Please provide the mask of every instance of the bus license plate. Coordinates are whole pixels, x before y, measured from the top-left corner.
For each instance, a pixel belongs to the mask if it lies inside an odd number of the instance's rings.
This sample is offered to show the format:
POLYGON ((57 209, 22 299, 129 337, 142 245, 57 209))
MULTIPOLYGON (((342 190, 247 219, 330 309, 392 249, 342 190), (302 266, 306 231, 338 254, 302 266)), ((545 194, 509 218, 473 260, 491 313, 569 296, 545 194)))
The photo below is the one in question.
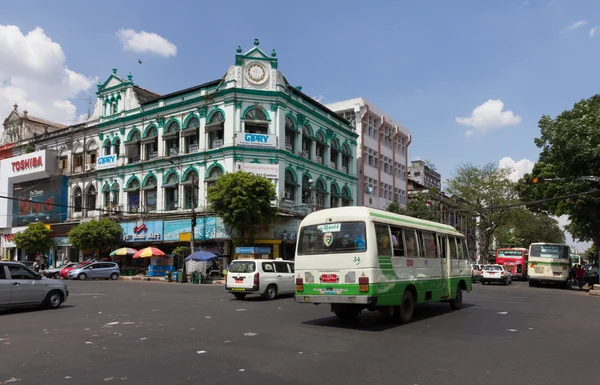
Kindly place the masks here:
POLYGON ((337 275, 333 274, 323 274, 321 277, 321 279, 323 283, 336 283, 337 281, 337 275))
POLYGON ((235 291, 245 291, 245 289, 243 288, 233 288, 230 290, 235 291))

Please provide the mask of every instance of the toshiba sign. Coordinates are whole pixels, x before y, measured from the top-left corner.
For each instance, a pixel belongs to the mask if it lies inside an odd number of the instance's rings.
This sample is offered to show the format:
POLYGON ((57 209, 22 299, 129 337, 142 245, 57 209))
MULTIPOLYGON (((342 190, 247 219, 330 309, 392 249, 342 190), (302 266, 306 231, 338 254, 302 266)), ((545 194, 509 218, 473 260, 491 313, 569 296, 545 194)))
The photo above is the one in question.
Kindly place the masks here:
POLYGON ((12 172, 16 172, 43 167, 43 160, 42 156, 36 156, 12 162, 12 172))

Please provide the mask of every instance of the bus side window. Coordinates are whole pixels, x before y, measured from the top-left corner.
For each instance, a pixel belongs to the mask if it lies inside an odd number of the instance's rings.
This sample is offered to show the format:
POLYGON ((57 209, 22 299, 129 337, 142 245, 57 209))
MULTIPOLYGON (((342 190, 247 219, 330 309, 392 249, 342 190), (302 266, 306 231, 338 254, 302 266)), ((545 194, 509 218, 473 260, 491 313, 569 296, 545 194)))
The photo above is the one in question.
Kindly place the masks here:
POLYGON ((449 243, 449 250, 450 258, 453 260, 457 259, 458 256, 457 253, 456 241, 454 237, 448 237, 449 243))
POLYGON ((378 252, 378 256, 392 256, 392 244, 390 235, 389 226, 385 224, 381 224, 375 223, 375 229, 376 237, 378 252))
POLYGON ((435 238, 433 233, 427 231, 423 231, 422 234, 422 238, 423 242, 424 256, 426 258, 438 258, 437 253, 435 238))
POLYGON ((466 243, 466 239, 463 238, 459 240, 460 242, 460 248, 462 249, 463 259, 470 260, 469 254, 468 252, 468 248, 466 243))
POLYGON ((392 232, 393 254, 396 257, 402 257, 406 256, 405 250, 405 246, 402 229, 400 228, 390 226, 391 234, 392 232))
POLYGON ((447 250, 446 243, 446 236, 442 235, 438 236, 438 249, 440 258, 447 258, 448 256, 446 253, 446 248, 447 250))
POLYGON ((456 238, 457 247, 458 255, 458 259, 461 260, 465 259, 465 257, 463 251, 463 240, 460 238, 456 238))
POLYGON ((419 251, 419 258, 424 258, 424 242, 423 235, 422 231, 418 230, 417 231, 417 236, 419 251))
POLYGON ((417 240, 416 231, 411 229, 404 229, 404 233, 406 245, 406 255, 407 257, 418 258, 419 254, 418 249, 418 244, 417 240))

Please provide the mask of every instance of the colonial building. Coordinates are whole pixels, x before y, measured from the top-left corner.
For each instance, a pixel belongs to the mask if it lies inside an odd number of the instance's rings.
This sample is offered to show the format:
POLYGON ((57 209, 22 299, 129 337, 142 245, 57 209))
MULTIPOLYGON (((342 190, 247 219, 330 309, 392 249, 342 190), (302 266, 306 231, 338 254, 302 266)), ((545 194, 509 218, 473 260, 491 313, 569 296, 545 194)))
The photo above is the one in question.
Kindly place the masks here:
POLYGON ((365 98, 357 98, 327 105, 328 107, 347 119, 353 122, 358 135, 358 145, 356 171, 359 178, 358 183, 357 205, 362 205, 381 209, 385 209, 390 202, 395 201, 404 207, 407 202, 407 165, 408 147, 411 141, 411 135, 408 129, 395 121, 391 117, 365 98))
MULTIPOLYGON (((264 176, 272 181, 278 191, 275 203, 282 213, 274 225, 258 229, 257 245, 274 257, 292 258, 298 220, 313 210, 355 204, 357 193, 356 153, 358 136, 348 120, 303 93, 300 87, 293 87, 278 69, 279 63, 275 49, 268 55, 260 49, 258 38, 245 54, 238 46, 234 63, 221 78, 162 96, 136 85, 130 73, 123 79, 114 68, 107 80, 97 85, 97 100, 91 117, 84 125, 65 128, 36 137, 35 148, 43 152, 45 163, 54 167, 38 177, 47 178, 62 176, 67 178, 65 210, 62 222, 73 223, 105 216, 119 220, 124 230, 123 243, 136 247, 153 244, 168 252, 178 245, 180 233, 190 232, 192 207, 199 214, 194 237, 200 246, 225 256, 233 254, 229 244, 231 236, 220 219, 207 212, 206 191, 223 173, 241 170, 264 176)), ((12 234, 15 230, 7 227, 6 232, 12 234)), ((16 160, 6 159, 8 165, 16 160)))
POLYGON ((413 180, 418 183, 427 187, 428 188, 434 188, 441 189, 441 175, 427 162, 420 160, 412 161, 411 167, 410 165, 409 170, 409 179, 413 180))

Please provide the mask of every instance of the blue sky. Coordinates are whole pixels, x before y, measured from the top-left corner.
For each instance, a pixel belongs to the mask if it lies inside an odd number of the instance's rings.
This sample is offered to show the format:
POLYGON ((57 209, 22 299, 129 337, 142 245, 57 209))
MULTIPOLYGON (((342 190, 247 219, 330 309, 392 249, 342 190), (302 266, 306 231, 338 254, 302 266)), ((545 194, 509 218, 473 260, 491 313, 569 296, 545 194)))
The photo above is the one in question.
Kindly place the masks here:
POLYGON ((539 133, 537 122, 542 114, 555 115, 597 92, 597 80, 594 75, 600 67, 600 37, 590 31, 600 23, 600 4, 596 1, 539 0, 469 1, 319 1, 287 2, 277 1, 225 2, 175 1, 170 4, 152 1, 106 1, 101 2, 62 1, 52 4, 46 1, 26 1, 3 2, 0 16, 0 83, 0 114, 6 115, 16 99, 33 114, 58 120, 69 120, 87 111, 86 102, 80 99, 93 94, 97 79, 105 80, 114 66, 122 77, 131 71, 137 84, 159 93, 174 91, 221 77, 233 63, 237 44, 247 51, 256 37, 265 51, 277 50, 280 69, 292 84, 301 85, 307 94, 322 97, 326 103, 362 96, 369 99, 411 130, 413 137, 409 155, 432 161, 445 178, 450 177, 456 165, 463 162, 479 164, 497 162, 506 157, 504 164, 521 161, 517 166, 526 171, 537 158, 539 152, 532 140, 539 133), (154 52, 136 52, 124 49, 124 39, 142 31, 156 34, 167 40, 153 45, 154 52), (26 58, 10 57, 20 55, 22 46, 28 47, 26 58), (69 85, 61 92, 52 88, 65 82, 69 85), (56 100, 48 104, 43 95, 52 95, 56 100), (27 35, 37 27, 44 29, 33 35, 27 35), (71 72, 60 72, 66 66, 71 72), (128 30, 118 36, 118 30, 128 30))

